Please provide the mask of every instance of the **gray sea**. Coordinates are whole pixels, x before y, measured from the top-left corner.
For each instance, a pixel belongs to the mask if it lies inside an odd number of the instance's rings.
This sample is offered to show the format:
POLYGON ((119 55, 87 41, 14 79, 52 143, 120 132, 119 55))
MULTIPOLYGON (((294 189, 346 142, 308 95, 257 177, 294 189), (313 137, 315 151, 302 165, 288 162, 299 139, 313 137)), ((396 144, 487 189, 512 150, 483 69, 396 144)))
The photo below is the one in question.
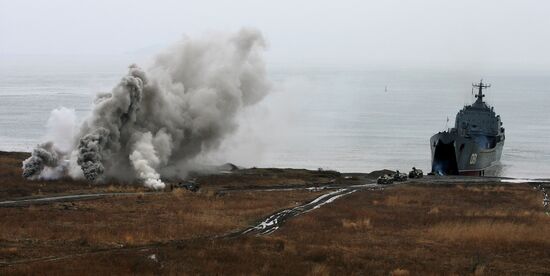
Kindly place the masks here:
MULTIPOLYGON (((430 164, 429 138, 434 133, 452 127, 456 113, 465 105, 474 101, 470 84, 482 78, 492 84, 485 99, 502 118, 507 133, 499 172, 500 176, 538 178, 550 178, 550 79, 548 75, 507 72, 482 75, 451 71, 395 70, 366 70, 354 68, 314 67, 292 68, 276 66, 268 70, 273 86, 272 92, 257 106, 240 115, 241 127, 223 146, 217 161, 225 161, 247 166, 312 168, 334 169, 346 172, 365 172, 384 168, 408 171, 413 165, 429 172, 430 164)), ((0 75, 0 151, 29 151, 43 139, 47 119, 52 109, 63 106, 75 109, 79 119, 83 120, 91 110, 95 93, 109 91, 125 73, 125 68, 115 71, 97 69, 81 71, 75 70, 1 70, 0 75)))

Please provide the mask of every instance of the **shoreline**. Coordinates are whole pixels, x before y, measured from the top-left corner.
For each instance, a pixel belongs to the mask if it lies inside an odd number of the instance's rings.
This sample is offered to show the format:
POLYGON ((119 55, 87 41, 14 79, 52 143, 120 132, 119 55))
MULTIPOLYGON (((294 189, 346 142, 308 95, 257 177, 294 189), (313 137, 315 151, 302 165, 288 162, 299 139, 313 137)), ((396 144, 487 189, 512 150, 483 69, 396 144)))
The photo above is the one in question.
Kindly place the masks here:
MULTIPOLYGON (((427 176, 443 182, 448 181, 461 181, 468 180, 474 182, 478 181, 483 182, 499 181, 505 183, 541 183, 550 182, 550 178, 538 177, 533 177, 529 178, 525 177, 491 176, 460 176, 451 175, 447 176, 434 176, 436 177, 427 176)), ((376 178, 387 173, 394 173, 395 171, 385 168, 374 170, 370 172, 343 172, 327 169, 329 170, 319 170, 322 168, 316 169, 318 170, 304 168, 284 167, 269 167, 259 168, 253 167, 251 168, 240 168, 240 170, 252 170, 256 169, 265 170, 289 170, 319 172, 329 172, 327 173, 335 172, 349 178, 359 177, 376 178)), ((4 151, 0 150, 0 158, 5 156, 25 159, 31 154, 30 152, 12 151, 4 151)), ((211 166, 214 170, 220 170, 219 168, 232 163, 227 163, 223 165, 211 166)), ((166 180, 169 182, 178 181, 182 181, 185 179, 173 180, 166 180)), ((206 172, 193 172, 200 175, 206 172)), ((138 184, 132 184, 128 183, 128 185, 140 185, 138 184)), ((211 169, 205 170, 211 172, 211 169)), ((39 180, 43 182, 47 180, 39 180)), ((77 181, 84 181, 82 180, 74 180, 77 181)))

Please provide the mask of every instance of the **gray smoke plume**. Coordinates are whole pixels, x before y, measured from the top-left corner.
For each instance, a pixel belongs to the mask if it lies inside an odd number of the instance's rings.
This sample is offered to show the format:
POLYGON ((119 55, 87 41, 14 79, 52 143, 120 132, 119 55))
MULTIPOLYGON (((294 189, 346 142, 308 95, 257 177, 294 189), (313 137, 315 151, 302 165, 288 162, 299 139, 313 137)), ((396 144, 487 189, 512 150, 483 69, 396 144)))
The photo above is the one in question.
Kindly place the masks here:
POLYGON ((95 180, 104 173, 104 167, 102 163, 101 149, 105 146, 105 142, 109 133, 107 129, 103 128, 98 128, 92 133, 86 135, 80 139, 78 149, 78 156, 77 163, 81 168, 84 175, 88 180, 95 180))
POLYGON ((111 151, 119 152, 122 148, 121 142, 127 143, 126 139, 121 140, 121 132, 125 129, 128 123, 127 131, 133 131, 132 127, 135 123, 137 110, 138 111, 145 79, 144 74, 137 66, 132 65, 127 76, 123 78, 119 85, 109 94, 104 94, 97 98, 95 107, 91 118, 83 125, 78 146, 78 156, 77 163, 81 168, 86 179, 93 181, 100 178, 103 174, 105 170, 105 157, 112 157, 111 151))
MULTIPOLYGON (((139 180, 145 185, 152 188, 165 187, 160 177, 174 177, 186 172, 186 166, 197 156, 217 148, 225 137, 237 129, 235 117, 242 108, 259 102, 269 90, 264 63, 260 55, 265 45, 262 35, 256 30, 244 29, 232 35, 215 35, 197 40, 188 39, 158 56, 149 70, 145 71, 134 65, 130 66, 129 72, 110 93, 100 94, 96 98, 91 116, 84 122, 74 140, 74 150, 60 157, 67 160, 69 176, 80 175, 91 181, 100 181, 113 178, 125 181, 139 180)), ((58 162, 52 162, 37 148, 38 152, 24 162, 24 177, 39 175, 44 166, 56 166, 58 162)))
POLYGON ((53 148, 53 143, 49 142, 37 146, 33 151, 30 157, 23 161, 23 177, 30 179, 34 179, 38 177, 43 170, 44 170, 45 166, 54 167, 58 166, 58 154, 53 148))

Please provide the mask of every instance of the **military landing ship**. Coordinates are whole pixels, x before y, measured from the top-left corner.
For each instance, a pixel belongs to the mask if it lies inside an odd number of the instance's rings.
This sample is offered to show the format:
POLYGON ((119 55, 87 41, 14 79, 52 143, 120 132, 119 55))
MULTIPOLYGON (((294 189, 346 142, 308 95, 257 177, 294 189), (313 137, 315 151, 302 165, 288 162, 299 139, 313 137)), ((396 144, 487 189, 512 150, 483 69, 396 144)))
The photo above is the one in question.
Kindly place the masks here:
POLYGON ((455 126, 443 132, 440 132, 432 136, 430 140, 432 163, 432 173, 439 175, 485 175, 486 170, 494 166, 499 163, 502 153, 505 137, 505 131, 500 116, 495 113, 493 108, 483 101, 484 96, 483 89, 489 88, 491 84, 485 84, 481 80, 479 84, 473 84, 473 87, 478 89, 478 93, 474 96, 477 98, 473 104, 466 106, 456 114, 455 126))

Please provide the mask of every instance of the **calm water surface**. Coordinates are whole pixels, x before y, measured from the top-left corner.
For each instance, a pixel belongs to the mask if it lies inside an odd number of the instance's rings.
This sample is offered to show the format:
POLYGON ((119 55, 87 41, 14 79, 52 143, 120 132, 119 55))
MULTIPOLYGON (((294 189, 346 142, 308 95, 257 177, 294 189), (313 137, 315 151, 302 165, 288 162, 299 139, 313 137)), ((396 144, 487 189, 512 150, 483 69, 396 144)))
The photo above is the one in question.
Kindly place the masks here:
MULTIPOLYGON (((457 72, 385 71, 322 68, 292 69, 277 67, 269 72, 274 91, 252 112, 244 113, 242 127, 228 143, 225 158, 229 161, 248 166, 264 166, 336 169, 342 171, 368 171, 384 168, 407 170, 414 165, 427 171, 430 166, 429 138, 434 133, 452 126, 456 113, 464 104, 472 102, 471 83, 479 80, 480 76, 457 72)), ((0 72, 0 150, 17 150, 30 151, 34 145, 40 142, 45 132, 45 124, 52 109, 63 106, 75 109, 79 118, 83 119, 89 113, 95 93, 109 91, 125 72, 107 72, 99 70, 94 72, 0 72)), ((493 85, 487 92, 486 100, 502 118, 507 135, 500 167, 500 175, 514 177, 550 177, 550 82, 549 76, 541 74, 523 74, 504 73, 482 76, 493 85)))

